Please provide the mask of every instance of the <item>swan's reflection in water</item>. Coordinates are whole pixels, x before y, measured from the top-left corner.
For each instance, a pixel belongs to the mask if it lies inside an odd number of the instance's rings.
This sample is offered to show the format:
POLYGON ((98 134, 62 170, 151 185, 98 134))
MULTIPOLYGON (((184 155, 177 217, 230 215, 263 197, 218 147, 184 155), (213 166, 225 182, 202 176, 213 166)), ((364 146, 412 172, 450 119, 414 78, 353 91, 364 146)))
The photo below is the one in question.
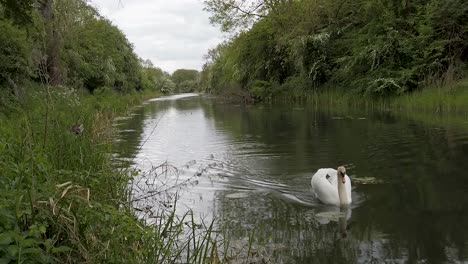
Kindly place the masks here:
POLYGON ((321 206, 316 209, 315 218, 320 224, 325 225, 331 222, 337 222, 340 235, 341 238, 348 238, 348 222, 351 218, 352 214, 352 209, 349 207, 322 206, 321 206))
POLYGON ((343 208, 341 209, 342 211, 345 210, 349 212, 349 217, 349 218, 347 217, 348 214, 345 215, 347 216, 342 216, 339 219, 339 230, 342 238, 347 238, 348 236, 348 224, 347 226, 348 219, 351 217, 351 209, 349 208, 343 208))

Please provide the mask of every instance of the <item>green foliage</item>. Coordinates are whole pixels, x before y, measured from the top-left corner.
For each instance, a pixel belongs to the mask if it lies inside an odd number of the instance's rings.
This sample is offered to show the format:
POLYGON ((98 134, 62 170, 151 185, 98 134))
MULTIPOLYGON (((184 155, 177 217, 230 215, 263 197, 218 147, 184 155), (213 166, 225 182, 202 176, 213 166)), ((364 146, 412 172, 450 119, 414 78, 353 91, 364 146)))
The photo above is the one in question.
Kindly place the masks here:
POLYGON ((218 45, 216 49, 210 50, 207 56, 208 63, 203 66, 203 70, 201 74, 201 87, 204 91, 212 93, 220 93, 220 91, 229 87, 234 86, 231 84, 237 83, 239 79, 239 73, 238 68, 235 62, 234 58, 237 58, 236 50, 229 47, 229 43, 223 43, 218 45))
MULTIPOLYGON (((112 121, 116 114, 121 114, 145 96, 172 92, 175 88, 169 74, 153 66, 140 61, 129 42, 121 31, 102 16, 84 0, 63 0, 54 2, 52 20, 46 20, 36 8, 42 5, 29 5, 32 1, 20 1, 0 0, 0 124, 0 263, 131 263, 140 262, 150 253, 156 252, 153 244, 142 241, 154 241, 159 244, 163 240, 153 227, 146 225, 136 218, 127 201, 129 191, 128 184, 133 174, 123 170, 116 171, 111 161, 112 145, 112 121), (50 48, 59 54, 61 79, 65 85, 50 86, 47 55, 50 48), (47 37, 50 29, 58 38, 55 46, 50 46, 47 37), (73 131, 73 127, 78 125, 85 128, 80 134, 73 131)), ((157 254, 172 254, 167 250, 157 254)))
MULTIPOLYGON (((303 0, 299 1, 273 1, 263 11, 262 16, 257 16, 249 30, 236 34, 226 43, 222 44, 208 54, 201 85, 206 91, 218 91, 237 86, 258 96, 259 90, 279 88, 259 88, 258 84, 263 82, 276 83, 282 86, 281 91, 295 89, 294 94, 303 94, 308 91, 325 89, 338 86, 347 91, 371 95, 387 96, 404 94, 421 88, 427 78, 448 78, 458 79, 466 76, 465 66, 468 58, 468 2, 460 0, 443 1, 439 0, 423 1, 342 1, 326 0, 312 1, 303 0), (303 80, 302 92, 297 92, 297 86, 291 87, 291 80, 303 80)), ((222 24, 241 17, 230 18, 228 14, 237 14, 235 9, 242 6, 242 1, 220 1, 205 1, 207 9, 213 13, 212 22, 221 25, 227 29, 235 29, 222 24)), ((271 1, 258 1, 262 6, 271 1)), ((244 13, 245 17, 253 18, 251 14, 244 13)))
MULTIPOLYGON (((237 1, 233 0, 229 1, 217 0, 204 0, 205 10, 211 13, 210 22, 214 24, 220 24, 222 31, 228 32, 237 28, 244 28, 248 26, 255 19, 254 10, 256 8, 251 8, 253 14, 249 15, 250 12, 248 4, 243 1, 237 1)), ((254 6, 255 2, 251 5, 254 6)))
POLYGON ((104 19, 92 19, 80 26, 75 35, 65 40, 64 60, 68 69, 68 77, 70 80, 81 81, 86 88, 91 91, 103 86, 108 86, 120 91, 142 90, 142 88, 140 72, 142 69, 131 45, 120 30, 104 19))
POLYGON ((195 70, 183 69, 178 69, 171 75, 171 79, 174 84, 175 84, 175 88, 177 92, 192 92, 198 90, 198 86, 199 72, 195 70))
POLYGON ((131 204, 128 200, 130 182, 138 173, 134 171, 116 170, 110 158, 112 151, 112 122, 116 114, 123 114, 130 105, 142 102, 140 94, 122 96, 109 89, 104 91, 96 90, 94 94, 80 93, 65 87, 56 87, 48 93, 33 83, 28 89, 26 103, 9 116, 0 116, 0 150, 0 262, 5 263, 143 263, 221 263, 217 245, 220 238, 213 224, 195 223, 193 216, 190 212, 181 218, 176 217, 175 210, 157 212, 157 223, 150 224, 136 218, 131 204), (77 122, 84 124, 84 131, 80 134, 73 133, 70 127, 77 122))
POLYGON ((97 10, 90 5, 88 1, 80 0, 43 1, 39 3, 27 0, 16 1, 0 0, 0 7, 0 74, 0 86, 16 89, 21 87, 19 80, 28 80, 31 76, 34 81, 50 82, 55 85, 60 84, 71 86, 77 89, 84 88, 92 92, 103 87, 107 87, 120 92, 129 93, 146 89, 155 90, 160 78, 162 71, 151 65, 144 66, 135 53, 132 45, 121 31, 108 20, 101 16, 97 10))
POLYGON ((18 28, 7 21, 0 21, 0 87, 12 90, 23 78, 28 78, 30 73, 30 68, 31 64, 30 59, 31 49, 24 31, 18 28))
POLYGON ((404 111, 414 113, 419 113, 423 114, 427 117, 432 117, 434 113, 450 115, 455 117, 454 113, 460 114, 460 116, 465 116, 468 111, 467 105, 468 97, 468 80, 461 80, 463 81, 452 83, 444 83, 444 87, 436 86, 429 86, 425 89, 398 97, 392 99, 388 105, 393 109, 397 111, 404 111))
POLYGON ((20 24, 28 24, 32 22, 32 15, 33 7, 35 0, 0 0, 0 7, 3 6, 3 10, 0 9, 0 11, 3 11, 5 17, 13 19, 15 23, 20 24))
POLYGON ((265 100, 271 98, 271 91, 272 91, 270 83, 265 81, 260 81, 258 80, 254 82, 249 91, 252 95, 254 97, 257 99, 265 100))
POLYGON ((250 1, 240 0, 204 0, 205 10, 211 13, 210 21, 211 23, 220 25, 223 31, 228 32, 245 29, 252 25, 257 19, 265 17, 269 13, 276 13, 280 10, 282 5, 291 3, 292 1, 276 0, 254 0, 250 1))
POLYGON ((159 68, 153 66, 151 62, 144 67, 143 71, 145 83, 144 84, 145 89, 147 89, 160 92, 164 94, 169 94, 174 92, 176 88, 173 82, 169 73, 165 72, 159 68))
POLYGON ((112 120, 116 113, 121 113, 127 110, 129 105, 141 101, 140 95, 122 97, 111 91, 106 94, 97 95, 79 94, 71 88, 57 87, 48 94, 40 86, 32 84, 27 90, 25 102, 8 116, 0 115, 0 167, 0 260, 4 263, 19 262, 23 263, 106 262, 119 263, 134 262, 143 252, 134 246, 152 232, 151 228, 145 229, 129 210, 119 209, 119 204, 125 204, 130 173, 124 171, 114 171, 110 158, 112 139, 112 120), (72 125, 78 122, 84 124, 84 132, 78 135, 70 131, 72 125), (120 247, 128 247, 123 252, 120 247))
MULTIPOLYGON (((37 1, 20 1, 0 0, 0 125, 0 259, 0 263, 119 263, 176 262, 186 261, 192 263, 218 262, 215 238, 212 226, 199 230, 199 224, 192 221, 190 232, 182 234, 188 223, 162 211, 157 217, 162 222, 152 226, 137 218, 129 198, 129 183, 137 173, 121 169, 117 170, 112 160, 113 121, 116 114, 122 114, 146 96, 173 92, 176 88, 171 75, 154 66, 150 61, 142 61, 135 54, 132 45, 118 28, 104 18, 84 0, 37 1), (51 85, 51 68, 56 67, 63 85, 51 85), (50 54, 58 55, 52 66, 50 54)), ((175 75, 180 89, 190 91, 197 89, 199 72, 187 70, 175 75)))
POLYGON ((313 90, 313 84, 311 80, 306 76, 302 75, 297 75, 299 76, 293 76, 288 78, 281 86, 281 93, 278 94, 282 97, 294 99, 295 98, 300 98, 305 96, 307 92, 313 90))
POLYGON ((166 76, 163 76, 157 81, 156 86, 159 91, 165 94, 169 94, 174 92, 176 90, 176 86, 172 80, 171 81, 170 77, 165 75, 166 76))

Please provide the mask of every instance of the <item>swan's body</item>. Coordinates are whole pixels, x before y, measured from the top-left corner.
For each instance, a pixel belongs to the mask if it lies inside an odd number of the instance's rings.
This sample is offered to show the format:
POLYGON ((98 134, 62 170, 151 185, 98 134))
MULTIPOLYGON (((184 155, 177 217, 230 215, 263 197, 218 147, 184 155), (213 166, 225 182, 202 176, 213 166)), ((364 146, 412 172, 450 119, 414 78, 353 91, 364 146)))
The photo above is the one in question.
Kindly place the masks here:
POLYGON ((323 169, 319 169, 312 177, 311 184, 316 196, 322 203, 331 205, 342 206, 350 205, 352 201, 351 196, 351 183, 350 178, 346 175, 346 171, 344 167, 339 167, 338 171, 334 169, 329 168, 323 169))

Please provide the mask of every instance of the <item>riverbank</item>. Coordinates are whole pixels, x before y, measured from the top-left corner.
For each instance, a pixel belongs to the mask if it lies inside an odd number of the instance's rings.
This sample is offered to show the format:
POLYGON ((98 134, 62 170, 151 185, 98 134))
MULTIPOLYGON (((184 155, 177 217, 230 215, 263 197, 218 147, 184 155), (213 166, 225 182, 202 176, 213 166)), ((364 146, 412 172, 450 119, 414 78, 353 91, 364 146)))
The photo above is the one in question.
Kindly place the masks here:
POLYGON ((340 88, 336 89, 329 87, 320 92, 313 91, 300 93, 296 94, 292 93, 280 93, 268 101, 274 102, 290 102, 301 101, 314 104, 318 107, 325 107, 331 109, 346 111, 355 108, 371 110, 389 110, 395 112, 419 112, 429 114, 447 114, 468 115, 468 79, 463 79, 446 85, 432 86, 425 87, 420 90, 398 96, 384 97, 377 97, 358 93, 348 92, 340 88))
POLYGON ((41 263, 58 262, 111 262, 127 260, 134 260, 138 253, 135 248, 142 233, 141 224, 134 218, 129 210, 120 210, 118 204, 125 201, 127 179, 124 172, 114 172, 109 156, 112 140, 112 121, 115 116, 124 113, 130 106, 139 102, 150 94, 140 94, 120 95, 110 92, 99 95, 79 94, 75 90, 64 87, 49 87, 32 84, 19 96, 2 96, 9 102, 3 102, 1 114, 0 143, 0 168, 2 172, 0 198, 0 254, 5 263, 13 262, 32 261, 41 263), (122 246, 129 250, 121 250, 122 246))
MULTIPOLYGON (((81 93, 66 87, 53 87, 31 84, 22 94, 14 96, 3 93, 0 115, 0 169, 2 173, 0 180, 0 262, 71 263, 141 263, 176 260, 185 251, 190 252, 186 258, 189 263, 203 262, 215 253, 207 250, 216 244, 206 235, 212 235, 210 230, 196 237, 187 237, 190 241, 183 240, 180 236, 184 219, 175 219, 171 212, 160 213, 160 222, 148 226, 143 220, 137 219, 129 199, 131 191, 128 184, 137 173, 129 169, 115 169, 112 162, 113 120, 116 116, 124 115, 129 108, 140 103, 145 99, 157 96, 154 92, 121 94, 109 91, 91 95, 85 92, 81 93)), ((186 222, 188 227, 191 221, 187 217, 186 222)))
POLYGON ((464 114, 464 115, 468 114, 468 80, 461 80, 448 85, 440 86, 435 86, 401 96, 390 99, 390 105, 394 110, 403 111, 420 111, 428 113, 464 114))

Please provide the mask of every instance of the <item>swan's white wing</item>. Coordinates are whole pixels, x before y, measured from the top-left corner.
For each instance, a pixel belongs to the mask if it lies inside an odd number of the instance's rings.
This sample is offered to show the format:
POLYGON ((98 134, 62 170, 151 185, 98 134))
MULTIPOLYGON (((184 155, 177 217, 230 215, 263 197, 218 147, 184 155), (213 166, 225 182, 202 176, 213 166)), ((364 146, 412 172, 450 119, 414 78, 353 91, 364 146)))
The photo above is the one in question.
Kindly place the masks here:
POLYGON ((330 176, 329 181, 332 186, 337 188, 337 181, 338 177, 337 175, 337 171, 333 169, 329 169, 328 173, 326 174, 330 176))
POLYGON ((328 168, 324 168, 320 169, 312 176, 311 183, 313 189, 315 189, 319 187, 316 185, 320 184, 318 183, 324 180, 328 181, 331 184, 336 183, 336 176, 337 174, 335 170, 328 168))
POLYGON ((336 170, 332 169, 319 169, 313 176, 311 182, 312 187, 318 199, 322 202, 326 204, 330 204, 339 205, 340 203, 338 194, 337 183, 337 174, 336 170), (328 180, 326 177, 328 174, 330 177, 328 180))

